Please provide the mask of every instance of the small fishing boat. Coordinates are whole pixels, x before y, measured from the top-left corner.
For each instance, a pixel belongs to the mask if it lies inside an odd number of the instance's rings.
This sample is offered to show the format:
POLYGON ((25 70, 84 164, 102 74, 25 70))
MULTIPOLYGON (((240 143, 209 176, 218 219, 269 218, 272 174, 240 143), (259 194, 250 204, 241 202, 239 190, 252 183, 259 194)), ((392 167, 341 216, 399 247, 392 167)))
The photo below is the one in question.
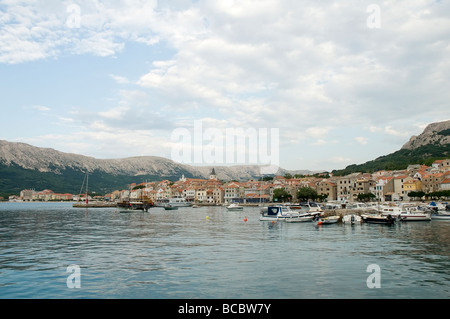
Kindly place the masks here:
POLYGON ((376 215, 368 214, 366 215, 361 215, 363 222, 373 224, 383 224, 390 225, 394 224, 395 220, 395 218, 390 215, 380 215, 382 214, 376 215))
POLYGON ((353 225, 358 223, 362 223, 362 219, 361 216, 354 214, 351 214, 343 216, 342 221, 344 224, 348 224, 353 225))
POLYGON ((260 221, 271 221, 284 220, 288 218, 295 218, 303 216, 312 216, 309 214, 301 214, 285 206, 270 206, 265 209, 261 211, 260 221))
POLYGON ((317 221, 316 226, 329 224, 334 224, 338 222, 340 218, 340 216, 330 216, 328 217, 321 218, 317 221))
POLYGON ((431 219, 434 220, 450 220, 450 212, 447 211, 443 212, 437 211, 439 212, 432 213, 431 215, 431 219))
POLYGON ((172 206, 173 207, 189 207, 193 205, 192 203, 188 202, 185 198, 178 196, 176 197, 169 198, 169 200, 168 204, 172 206))
POLYGON ((233 203, 226 207, 228 209, 226 210, 234 211, 239 210, 243 210, 243 206, 240 206, 240 205, 236 203, 233 203))
POLYGON ((299 216, 295 217, 285 218, 284 221, 290 223, 296 223, 311 222, 314 218, 315 217, 311 215, 309 216, 299 216))
POLYGON ((178 208, 178 206, 173 206, 170 204, 166 204, 165 206, 164 204, 164 209, 167 210, 177 210, 178 208))
POLYGON ((400 207, 394 206, 384 206, 386 207, 382 207, 379 211, 380 214, 384 216, 388 216, 389 215, 395 219, 399 218, 399 216, 402 212, 402 210, 400 207))
POLYGON ((430 221, 431 219, 431 214, 429 213, 421 212, 409 211, 405 211, 407 212, 403 212, 399 215, 399 219, 402 221, 430 221))

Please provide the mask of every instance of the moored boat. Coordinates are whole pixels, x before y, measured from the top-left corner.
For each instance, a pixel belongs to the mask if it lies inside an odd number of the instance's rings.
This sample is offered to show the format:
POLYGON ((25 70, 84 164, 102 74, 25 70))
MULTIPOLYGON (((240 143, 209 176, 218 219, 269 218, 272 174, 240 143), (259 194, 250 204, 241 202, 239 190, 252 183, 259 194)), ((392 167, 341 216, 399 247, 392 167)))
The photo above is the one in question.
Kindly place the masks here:
POLYGON ((340 218, 340 216, 330 216, 328 217, 321 218, 317 221, 316 225, 321 225, 334 224, 338 222, 340 218))
MULTIPOLYGON (((171 197, 173 198, 169 198, 169 200, 168 204, 173 207, 189 207, 193 205, 192 203, 188 202, 185 198, 181 197, 171 197)), ((164 206, 166 206, 165 204, 164 206)))
POLYGON ((240 205, 236 203, 233 203, 226 207, 227 209, 227 210, 233 211, 238 210, 243 210, 243 206, 240 206, 240 205))
POLYGON ((379 211, 380 214, 384 216, 390 216, 394 218, 399 218, 399 216, 402 212, 402 210, 400 207, 396 206, 384 206, 386 207, 382 207, 379 211))
POLYGON ((311 222, 314 218, 314 216, 310 215, 312 216, 301 216, 286 218, 283 220, 289 223, 296 223, 311 222))
POLYGON ((170 204, 166 204, 165 206, 164 204, 164 209, 167 210, 177 210, 178 208, 178 206, 174 206, 170 204))
POLYGON ((383 224, 390 225, 394 224, 395 220, 395 219, 393 216, 389 215, 383 215, 379 214, 377 215, 368 214, 364 215, 361 215, 363 222, 373 224, 383 224))
POLYGON ((447 211, 443 212, 437 211, 439 212, 433 213, 431 215, 431 219, 434 220, 450 220, 450 212, 447 211))
POLYGON ((362 223, 362 219, 361 216, 354 214, 351 214, 343 216, 342 221, 345 224, 352 224, 350 225, 358 224, 362 223))
POLYGON ((431 213, 419 212, 405 211, 407 212, 403 212, 399 215, 399 219, 402 221, 430 221, 431 219, 431 213))
POLYGON ((261 211, 260 221, 268 221, 285 220, 289 218, 309 217, 311 216, 313 217, 321 213, 317 212, 305 213, 300 213, 289 208, 290 207, 282 206, 270 206, 265 209, 261 211))

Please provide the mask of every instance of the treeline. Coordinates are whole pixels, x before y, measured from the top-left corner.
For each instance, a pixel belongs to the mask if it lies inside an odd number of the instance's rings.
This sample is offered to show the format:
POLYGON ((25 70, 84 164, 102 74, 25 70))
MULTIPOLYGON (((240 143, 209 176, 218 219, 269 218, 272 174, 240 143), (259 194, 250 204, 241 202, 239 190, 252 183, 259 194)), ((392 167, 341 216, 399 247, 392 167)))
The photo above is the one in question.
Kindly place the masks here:
POLYGON ((412 191, 408 193, 409 198, 419 199, 424 198, 434 200, 446 199, 450 197, 450 190, 440 190, 442 191, 437 191, 428 193, 422 192, 424 191, 412 191))
POLYGON ((333 170, 332 173, 336 176, 343 176, 358 172, 365 173, 371 173, 382 170, 386 170, 390 171, 407 169, 408 165, 418 164, 430 166, 436 160, 450 158, 450 144, 442 145, 429 144, 413 150, 402 149, 390 154, 362 164, 352 164, 341 170, 333 170))
MULTIPOLYGON (((322 201, 324 200, 329 196, 324 194, 320 195, 319 195, 315 189, 305 186, 307 187, 301 187, 298 189, 295 197, 300 201, 306 201, 313 200, 313 201, 317 200, 322 201)), ((291 201, 292 199, 292 195, 287 191, 283 188, 278 188, 280 189, 275 189, 273 193, 273 200, 275 201, 282 202, 291 201)))

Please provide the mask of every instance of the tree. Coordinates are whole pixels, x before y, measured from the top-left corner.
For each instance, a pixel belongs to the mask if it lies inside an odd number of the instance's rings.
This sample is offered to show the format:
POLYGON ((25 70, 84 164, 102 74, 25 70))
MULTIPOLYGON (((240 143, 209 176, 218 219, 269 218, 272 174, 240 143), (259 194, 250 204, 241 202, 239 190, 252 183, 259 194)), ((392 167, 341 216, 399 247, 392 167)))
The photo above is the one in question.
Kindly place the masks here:
POLYGON ((357 198, 359 201, 363 201, 366 202, 371 200, 372 199, 376 198, 376 196, 372 193, 365 193, 363 194, 358 194, 357 198))
POLYGON ((274 190, 273 195, 274 201, 276 198, 278 202, 279 201, 283 202, 290 199, 291 197, 290 193, 288 192, 283 188, 278 188, 274 190))
POLYGON ((408 197, 413 198, 419 198, 419 199, 423 197, 424 195, 425 197, 425 193, 422 191, 412 191, 408 193, 408 197))
MULTIPOLYGON (((441 190, 443 191, 438 191, 432 192, 428 194, 427 195, 433 199, 440 199, 442 197, 446 198, 450 197, 450 190, 441 190)), ((408 196, 410 196, 409 193, 408 196)))
POLYGON ((315 200, 318 196, 317 191, 310 187, 302 187, 298 189, 297 194, 297 198, 301 201, 315 200))

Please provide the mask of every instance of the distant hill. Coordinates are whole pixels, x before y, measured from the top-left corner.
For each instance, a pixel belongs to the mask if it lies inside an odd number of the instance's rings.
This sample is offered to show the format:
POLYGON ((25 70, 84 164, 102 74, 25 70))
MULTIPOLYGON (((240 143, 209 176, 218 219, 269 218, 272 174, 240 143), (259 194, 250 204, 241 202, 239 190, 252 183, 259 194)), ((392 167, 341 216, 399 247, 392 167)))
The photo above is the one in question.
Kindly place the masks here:
MULTIPOLYGON (((53 149, 36 147, 23 143, 14 143, 0 140, 0 194, 18 194, 21 190, 32 188, 37 190, 48 189, 59 192, 79 193, 86 171, 89 171, 89 181, 90 189, 99 193, 106 193, 114 190, 127 188, 128 184, 149 181, 159 181, 165 179, 176 181, 183 175, 187 178, 209 178, 212 167, 200 167, 181 164, 165 158, 153 156, 135 157, 120 159, 98 159, 86 156, 61 152, 53 149)), ((235 166, 214 166, 218 178, 223 181, 234 180, 246 180, 260 177, 260 165, 239 165, 235 166)), ((280 168, 277 175, 292 174, 308 174, 313 172, 307 170, 289 171, 280 168)))
POLYGON ((446 121, 429 124, 419 136, 412 136, 408 142, 403 145, 401 149, 393 153, 379 157, 374 160, 361 164, 348 165, 345 169, 333 171, 333 174, 341 176, 356 172, 366 172, 371 173, 380 170, 399 170, 406 169, 409 164, 420 164, 431 165, 434 160, 450 158, 450 120, 446 121))

